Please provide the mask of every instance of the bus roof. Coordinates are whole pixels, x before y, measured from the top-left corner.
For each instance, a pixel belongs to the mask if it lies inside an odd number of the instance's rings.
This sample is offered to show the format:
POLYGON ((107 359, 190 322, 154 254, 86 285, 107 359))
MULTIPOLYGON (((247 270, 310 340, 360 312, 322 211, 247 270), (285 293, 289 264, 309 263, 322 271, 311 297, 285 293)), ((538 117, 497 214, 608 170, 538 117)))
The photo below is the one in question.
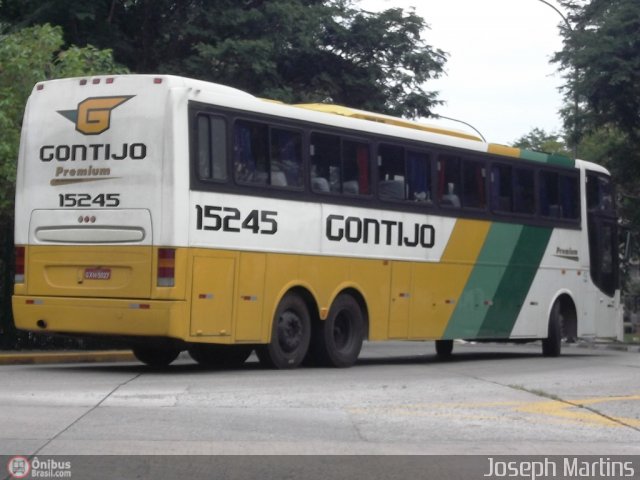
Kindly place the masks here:
MULTIPOLYGON (((532 151, 491 143, 486 143, 479 137, 460 130, 445 128, 391 116, 333 104, 316 103, 306 104, 288 104, 280 101, 260 98, 239 89, 206 81, 171 75, 135 74, 131 75, 112 75, 89 77, 79 77, 50 80, 38 83, 35 88, 39 90, 45 89, 48 84, 67 84, 75 82, 80 86, 95 84, 102 82, 116 86, 124 84, 141 84, 151 82, 165 88, 185 88, 191 90, 194 98, 214 96, 216 101, 224 106, 255 112, 271 114, 330 125, 340 124, 344 127, 363 131, 419 140, 433 143, 479 151, 515 158, 571 168, 577 166, 573 159, 564 156, 532 151), (334 116, 334 120, 328 120, 327 115, 334 116), (335 117, 345 119, 339 123, 335 117)), ((582 162, 584 168, 608 174, 607 170, 594 163, 582 162)))
POLYGON ((382 114, 375 113, 332 104, 313 103, 315 104, 294 104, 293 106, 332 114, 361 119, 392 125, 440 134, 448 135, 469 140, 482 141, 479 137, 454 129, 446 129, 413 121, 403 119, 382 114))

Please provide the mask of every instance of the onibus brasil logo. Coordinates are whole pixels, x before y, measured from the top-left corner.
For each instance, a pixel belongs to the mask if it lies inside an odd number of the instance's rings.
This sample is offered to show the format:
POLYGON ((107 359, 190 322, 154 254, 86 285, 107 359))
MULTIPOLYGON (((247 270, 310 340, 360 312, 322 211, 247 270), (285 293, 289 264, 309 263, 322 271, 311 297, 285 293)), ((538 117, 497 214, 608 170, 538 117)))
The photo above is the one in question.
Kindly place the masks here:
POLYGON ((77 131, 86 135, 97 135, 102 133, 110 128, 111 114, 112 110, 121 105, 134 96, 118 96, 116 97, 91 97, 86 99, 79 103, 76 110, 62 110, 56 111, 61 115, 74 123, 77 131))
POLYGON ((30 459, 24 456, 15 456, 10 458, 7 466, 7 470, 11 477, 15 479, 34 478, 71 478, 71 462, 48 458, 43 460, 37 457, 30 459))

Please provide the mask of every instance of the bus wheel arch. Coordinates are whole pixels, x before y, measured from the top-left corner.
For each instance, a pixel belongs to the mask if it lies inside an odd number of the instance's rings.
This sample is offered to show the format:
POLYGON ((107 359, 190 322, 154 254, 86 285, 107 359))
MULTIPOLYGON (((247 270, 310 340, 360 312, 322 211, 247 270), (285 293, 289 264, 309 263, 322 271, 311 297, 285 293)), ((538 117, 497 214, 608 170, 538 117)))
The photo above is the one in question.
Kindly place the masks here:
POLYGON ((310 353, 313 363, 340 368, 348 367, 354 364, 360 352, 364 339, 368 337, 369 321, 368 310, 364 298, 360 292, 353 288, 346 288, 336 295, 331 304, 327 317, 323 320, 317 319, 313 325, 310 353))
POLYGON ((555 357, 560 355, 561 351, 561 345, 563 338, 571 341, 577 337, 577 311, 574 300, 568 292, 561 292, 555 299, 550 308, 548 318, 548 327, 547 338, 543 339, 542 344, 543 356, 555 357))

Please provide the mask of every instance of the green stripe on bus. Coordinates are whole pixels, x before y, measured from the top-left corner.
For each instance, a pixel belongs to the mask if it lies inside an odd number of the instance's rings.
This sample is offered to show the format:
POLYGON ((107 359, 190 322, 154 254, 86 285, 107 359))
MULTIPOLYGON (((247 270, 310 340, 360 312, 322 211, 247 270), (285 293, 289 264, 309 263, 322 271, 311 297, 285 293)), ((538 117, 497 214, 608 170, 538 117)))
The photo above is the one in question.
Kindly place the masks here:
POLYGON ((528 150, 520 150, 520 158, 526 160, 534 161, 542 163, 547 163, 548 155, 540 152, 536 152, 528 150))
POLYGON ((526 150, 520 150, 520 158, 526 160, 534 161, 547 164, 571 168, 575 167, 575 161, 568 157, 561 155, 555 154, 551 155, 539 152, 532 151, 526 150))
POLYGON ((552 232, 551 228, 524 226, 507 267, 496 291, 495 299, 486 316, 478 333, 478 338, 508 338, 514 326, 534 279, 549 241, 552 232))
POLYGON ((523 227, 519 225, 499 223, 493 223, 489 231, 476 261, 476 265, 470 275, 461 296, 456 303, 456 307, 449 321, 443 338, 472 338, 477 335, 490 308, 491 301, 494 297, 506 270, 521 235, 523 227))

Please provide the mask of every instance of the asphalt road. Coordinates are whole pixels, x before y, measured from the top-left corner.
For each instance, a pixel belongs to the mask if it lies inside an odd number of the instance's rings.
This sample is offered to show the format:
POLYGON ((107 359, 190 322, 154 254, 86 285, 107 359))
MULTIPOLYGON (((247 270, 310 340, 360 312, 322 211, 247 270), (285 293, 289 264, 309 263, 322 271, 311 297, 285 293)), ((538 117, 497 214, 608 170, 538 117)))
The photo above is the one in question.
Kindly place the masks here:
POLYGON ((560 358, 542 358, 539 345, 456 344, 451 361, 438 361, 432 343, 366 343, 360 361, 350 369, 303 368, 292 371, 262 370, 253 356, 242 368, 231 370, 205 370, 183 357, 166 371, 155 371, 135 362, 45 365, 0 365, 0 455, 167 455, 171 454, 212 455, 302 454, 325 455, 362 454, 593 455, 640 454, 640 353, 568 346, 560 358))

